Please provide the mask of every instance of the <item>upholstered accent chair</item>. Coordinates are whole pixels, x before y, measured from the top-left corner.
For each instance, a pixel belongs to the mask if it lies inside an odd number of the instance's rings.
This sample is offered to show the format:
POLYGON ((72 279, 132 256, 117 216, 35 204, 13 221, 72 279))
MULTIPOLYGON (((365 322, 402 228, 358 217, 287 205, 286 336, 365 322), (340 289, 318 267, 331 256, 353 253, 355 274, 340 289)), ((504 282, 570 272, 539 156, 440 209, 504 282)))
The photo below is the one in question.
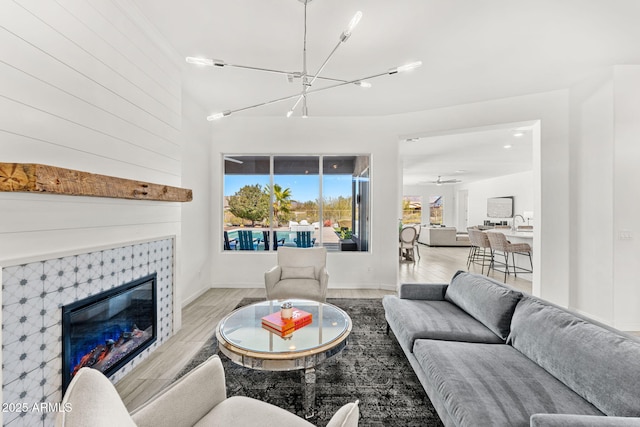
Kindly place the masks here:
MULTIPOLYGON (((268 427, 313 427, 311 423, 281 408, 252 398, 237 396, 227 398, 224 369, 218 356, 214 355, 136 410, 129 414, 112 383, 99 371, 89 368, 83 368, 75 375, 66 391, 62 404, 70 404, 71 411, 59 413, 56 422, 56 427, 136 427, 228 426, 249 427, 257 426, 268 427)), ((346 404, 336 412, 327 427, 357 427, 359 416, 358 402, 346 404)))
POLYGON ((301 248, 287 247, 279 247, 277 254, 277 265, 272 268, 265 273, 265 283, 267 299, 278 299, 299 298, 325 302, 329 277, 326 267, 326 248, 322 247, 301 248))

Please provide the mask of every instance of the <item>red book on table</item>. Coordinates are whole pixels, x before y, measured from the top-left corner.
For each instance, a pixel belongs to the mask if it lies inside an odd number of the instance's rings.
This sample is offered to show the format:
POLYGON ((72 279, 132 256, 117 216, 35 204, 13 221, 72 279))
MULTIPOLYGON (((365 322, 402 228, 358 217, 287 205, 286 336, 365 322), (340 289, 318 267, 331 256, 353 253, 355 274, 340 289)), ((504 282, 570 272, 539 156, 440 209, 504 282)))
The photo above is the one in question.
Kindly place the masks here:
POLYGON ((293 308, 293 313, 291 319, 282 319, 280 311, 262 317, 262 323, 267 326, 281 333, 289 330, 290 329, 295 329, 306 325, 312 322, 312 314, 297 308, 293 308))
MULTIPOLYGON (((274 328, 263 322, 262 323, 262 328, 279 336, 284 338, 290 335, 295 331, 300 329, 312 323, 312 319, 313 318, 309 317, 302 323, 294 326, 290 328, 283 331, 274 328)), ((290 323, 293 325, 293 322, 290 323)))

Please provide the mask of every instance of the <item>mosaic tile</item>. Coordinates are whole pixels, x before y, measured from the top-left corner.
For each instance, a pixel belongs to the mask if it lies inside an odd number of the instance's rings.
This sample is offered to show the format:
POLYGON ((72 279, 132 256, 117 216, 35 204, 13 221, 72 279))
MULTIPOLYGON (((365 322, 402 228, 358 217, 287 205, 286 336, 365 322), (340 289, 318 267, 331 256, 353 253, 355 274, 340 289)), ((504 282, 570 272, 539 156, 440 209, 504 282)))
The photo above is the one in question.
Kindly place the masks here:
MULTIPOLYGON (((62 370, 61 362, 59 358, 55 360, 50 360, 41 370, 44 378, 46 382, 43 386, 43 390, 44 396, 50 397, 52 395, 59 392, 61 396, 62 387, 61 368, 62 370)), ((48 397, 47 401, 59 401, 57 400, 51 400, 48 397)))
MULTIPOLYGON (((133 366, 138 364, 172 334, 173 269, 173 239, 156 241, 9 267, 3 268, 3 396, 5 403, 9 399, 26 399, 32 402, 57 402, 62 398, 61 387, 61 307, 85 297, 154 272, 158 272, 158 297, 162 299, 159 303, 158 324, 159 331, 158 341, 113 376, 112 380, 116 382, 128 374, 133 366)), ((56 414, 5 414, 4 425, 48 425, 53 422, 56 414), (47 420, 43 424, 42 417, 47 420)))
POLYGON ((81 284, 97 280, 102 274, 102 252, 95 252, 93 253, 85 254, 77 256, 77 277, 76 281, 81 284))
POLYGON ((17 418, 5 423, 5 426, 12 427, 17 426, 39 426, 43 425, 42 418, 42 414, 38 412, 34 412, 29 409, 29 412, 25 412, 18 415, 17 418))
POLYGON ((43 284, 44 286, 44 292, 49 293, 55 291, 61 287, 67 287, 76 282, 76 266, 77 256, 72 256, 56 259, 44 261, 44 273, 45 279, 43 284))
POLYGON ((39 296, 43 290, 42 285, 42 279, 44 272, 44 263, 39 262, 18 266, 3 268, 3 305, 8 305, 17 303, 24 298, 33 298, 39 296))

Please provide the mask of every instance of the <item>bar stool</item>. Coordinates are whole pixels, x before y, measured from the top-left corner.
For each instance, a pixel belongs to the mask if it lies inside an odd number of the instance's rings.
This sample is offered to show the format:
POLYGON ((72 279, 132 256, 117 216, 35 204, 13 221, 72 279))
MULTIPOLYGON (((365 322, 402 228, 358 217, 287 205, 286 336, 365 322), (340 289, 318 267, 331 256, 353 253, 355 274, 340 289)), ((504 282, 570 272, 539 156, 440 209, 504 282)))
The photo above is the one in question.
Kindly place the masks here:
POLYGON ((524 272, 532 272, 533 270, 531 254, 531 246, 527 243, 512 243, 508 241, 503 233, 497 232, 486 232, 494 258, 489 267, 489 272, 492 268, 497 271, 504 272, 504 277, 503 281, 506 282, 506 278, 507 274, 510 274, 509 265, 509 254, 511 254, 513 273, 515 278, 517 275, 517 271, 524 272), (531 268, 531 270, 516 266, 515 259, 515 254, 527 255, 529 257, 531 268), (498 262, 499 266, 503 266, 505 270, 499 270, 495 268, 495 252, 497 251, 503 253, 505 262, 498 262))
POLYGON ((489 273, 493 259, 493 252, 488 238, 486 233, 477 229, 469 228, 468 231, 470 241, 472 245, 469 255, 468 264, 468 269, 471 263, 482 266, 481 273, 484 274, 484 268, 488 267, 487 275, 489 273))

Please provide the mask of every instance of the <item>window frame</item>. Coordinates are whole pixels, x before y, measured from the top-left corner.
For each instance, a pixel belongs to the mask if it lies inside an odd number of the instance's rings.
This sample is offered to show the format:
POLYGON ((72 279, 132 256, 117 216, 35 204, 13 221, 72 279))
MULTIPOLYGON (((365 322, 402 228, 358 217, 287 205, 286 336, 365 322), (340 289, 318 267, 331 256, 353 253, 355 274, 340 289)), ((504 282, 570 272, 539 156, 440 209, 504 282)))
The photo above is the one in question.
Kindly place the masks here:
MULTIPOLYGON (((236 160, 245 157, 269 157, 269 208, 267 229, 269 238, 272 242, 275 228, 273 227, 274 213, 273 205, 274 201, 274 193, 273 189, 277 179, 274 164, 276 157, 317 157, 318 163, 318 219, 320 232, 316 246, 323 247, 328 247, 323 240, 322 230, 324 226, 324 180, 325 176, 324 169, 324 162, 332 157, 347 158, 354 157, 354 170, 351 176, 351 205, 352 231, 356 233, 355 226, 356 209, 359 203, 356 199, 354 187, 361 181, 367 181, 366 195, 367 203, 366 207, 357 213, 363 213, 366 220, 363 230, 366 234, 366 240, 363 248, 352 252, 361 253, 371 253, 370 241, 373 229, 371 221, 373 211, 371 201, 372 169, 372 153, 325 153, 321 154, 307 153, 221 153, 221 194, 220 205, 221 218, 220 231, 226 231, 225 212, 225 200, 228 196, 225 192, 227 177, 227 170, 226 163, 229 158, 236 160), (355 175, 355 161, 361 157, 366 157, 366 166, 363 170, 364 175, 355 175)), ((219 250, 223 253, 245 252, 254 253, 272 253, 277 251, 271 243, 268 250, 239 251, 233 250, 225 250, 224 245, 219 250)), ((339 248, 336 252, 342 252, 339 248)))

